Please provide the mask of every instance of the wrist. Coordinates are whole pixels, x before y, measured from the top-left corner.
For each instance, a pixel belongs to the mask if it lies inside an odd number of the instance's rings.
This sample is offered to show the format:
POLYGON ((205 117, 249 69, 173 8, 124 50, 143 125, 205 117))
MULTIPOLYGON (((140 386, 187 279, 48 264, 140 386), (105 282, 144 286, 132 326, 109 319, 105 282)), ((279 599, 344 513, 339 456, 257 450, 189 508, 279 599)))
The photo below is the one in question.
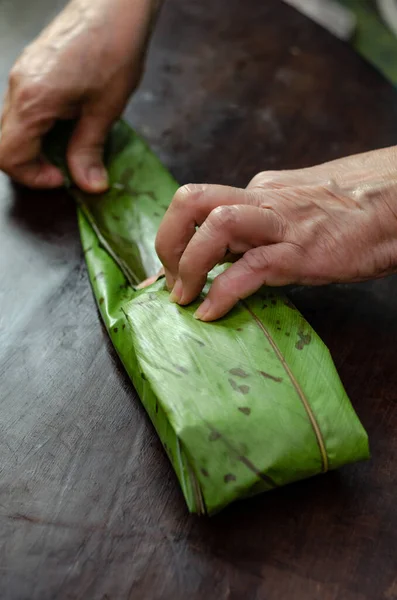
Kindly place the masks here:
POLYGON ((163 0, 98 0, 94 2, 90 0, 71 0, 63 12, 79 16, 80 24, 103 35, 104 32, 112 36, 112 44, 130 47, 137 50, 145 46, 161 7, 163 0))
MULTIPOLYGON (((129 49, 135 54, 143 54, 149 40, 151 34, 158 14, 162 4, 162 0, 100 0, 104 5, 102 19, 106 29, 109 23, 113 23, 112 34, 112 43, 124 49, 129 49), (116 37, 113 32, 117 32, 116 37)), ((88 0, 89 4, 93 0, 88 0)))

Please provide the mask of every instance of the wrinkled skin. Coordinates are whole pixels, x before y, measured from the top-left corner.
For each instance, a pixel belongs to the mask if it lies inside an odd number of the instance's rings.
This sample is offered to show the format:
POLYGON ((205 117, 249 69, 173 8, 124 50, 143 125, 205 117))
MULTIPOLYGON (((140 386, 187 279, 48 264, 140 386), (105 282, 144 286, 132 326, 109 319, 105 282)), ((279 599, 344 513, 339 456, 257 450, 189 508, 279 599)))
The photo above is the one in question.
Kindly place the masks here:
MULTIPOLYGON (((200 294, 209 271, 218 263, 226 260, 235 263, 214 281, 207 297, 196 313, 197 318, 207 321, 217 319, 229 311, 238 301, 254 292, 262 285, 309 284, 356 281, 383 276, 397 271, 397 149, 391 148, 348 158, 303 170, 260 173, 243 189, 206 185, 187 185, 177 192, 158 232, 156 248, 163 265, 172 300, 183 305, 189 303, 200 294)), ((64 180, 57 168, 45 162, 41 154, 42 139, 57 119, 76 118, 77 124, 68 149, 68 164, 75 183, 87 192, 102 192, 108 187, 107 175, 102 162, 104 140, 112 124, 121 114, 141 75, 144 54, 152 23, 162 0, 73 0, 24 52, 12 69, 1 120, 0 167, 14 179, 30 187, 49 188, 60 186, 64 180)))
POLYGON ((206 298, 196 313, 196 317, 209 322, 224 315, 240 300, 253 293, 263 285, 280 286, 289 284, 316 285, 334 282, 354 282, 383 276, 397 271, 397 149, 391 148, 342 159, 310 168, 293 171, 267 172, 259 173, 244 190, 213 185, 188 185, 178 190, 161 224, 156 241, 156 249, 163 264, 172 300, 182 305, 188 304, 200 294, 210 270, 227 256, 233 255, 234 264, 215 279, 206 298))
POLYGON ((101 192, 107 188, 107 175, 102 162, 104 140, 112 124, 121 114, 141 75, 143 56, 152 19, 158 4, 158 0, 73 0, 23 53, 11 71, 2 115, 0 147, 0 167, 15 180, 30 187, 53 188, 62 185, 63 179, 59 170, 44 161, 41 155, 41 143, 43 135, 50 130, 57 119, 78 118, 78 123, 68 150, 68 164, 75 182, 87 192, 101 192))

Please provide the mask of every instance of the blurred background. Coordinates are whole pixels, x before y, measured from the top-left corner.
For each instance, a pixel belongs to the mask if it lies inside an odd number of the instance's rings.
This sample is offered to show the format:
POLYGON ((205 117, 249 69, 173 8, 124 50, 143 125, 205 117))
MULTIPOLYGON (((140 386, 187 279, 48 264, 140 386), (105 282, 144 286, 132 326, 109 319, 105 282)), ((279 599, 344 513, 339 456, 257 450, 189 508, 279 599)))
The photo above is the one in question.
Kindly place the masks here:
POLYGON ((351 43, 357 51, 373 64, 390 80, 397 86, 397 0, 283 0, 293 6, 340 38, 351 43))

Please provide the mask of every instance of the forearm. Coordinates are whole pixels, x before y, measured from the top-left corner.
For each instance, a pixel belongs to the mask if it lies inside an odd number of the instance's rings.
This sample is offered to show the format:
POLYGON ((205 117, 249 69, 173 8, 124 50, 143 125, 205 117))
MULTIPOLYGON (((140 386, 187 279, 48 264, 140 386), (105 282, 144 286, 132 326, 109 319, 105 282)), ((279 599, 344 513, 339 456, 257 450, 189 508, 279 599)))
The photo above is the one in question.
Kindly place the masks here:
MULTIPOLYGON (((111 19, 114 14, 120 26, 120 38, 125 40, 125 36, 130 36, 131 40, 135 47, 145 47, 153 29, 162 4, 164 0, 99 0, 99 4, 103 5, 103 14, 106 19, 111 19)), ((79 0, 88 4, 93 0, 79 0)))

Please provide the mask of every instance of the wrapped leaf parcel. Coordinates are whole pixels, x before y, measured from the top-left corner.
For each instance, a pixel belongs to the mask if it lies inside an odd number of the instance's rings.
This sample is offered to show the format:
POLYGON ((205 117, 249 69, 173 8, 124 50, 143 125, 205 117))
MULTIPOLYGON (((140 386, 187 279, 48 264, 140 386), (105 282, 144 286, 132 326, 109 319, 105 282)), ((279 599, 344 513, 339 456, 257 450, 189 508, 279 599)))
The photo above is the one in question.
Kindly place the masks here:
MULTIPOLYGON (((366 458, 369 454, 367 436, 346 395, 327 349, 310 326, 282 292, 265 288, 235 308, 228 316, 212 324, 199 323, 192 316, 199 302, 185 308, 170 303, 163 279, 140 291, 134 286, 158 270, 160 265, 154 249, 155 236, 162 217, 178 185, 144 143, 125 123, 119 122, 110 135, 106 156, 110 177, 110 191, 100 196, 90 196, 71 188, 78 202, 81 237, 91 282, 101 315, 114 345, 154 425, 179 479, 189 510, 196 513, 214 513, 234 500, 262 492, 366 458)), ((52 156, 59 159, 64 143, 63 134, 58 133, 49 143, 52 156)))

